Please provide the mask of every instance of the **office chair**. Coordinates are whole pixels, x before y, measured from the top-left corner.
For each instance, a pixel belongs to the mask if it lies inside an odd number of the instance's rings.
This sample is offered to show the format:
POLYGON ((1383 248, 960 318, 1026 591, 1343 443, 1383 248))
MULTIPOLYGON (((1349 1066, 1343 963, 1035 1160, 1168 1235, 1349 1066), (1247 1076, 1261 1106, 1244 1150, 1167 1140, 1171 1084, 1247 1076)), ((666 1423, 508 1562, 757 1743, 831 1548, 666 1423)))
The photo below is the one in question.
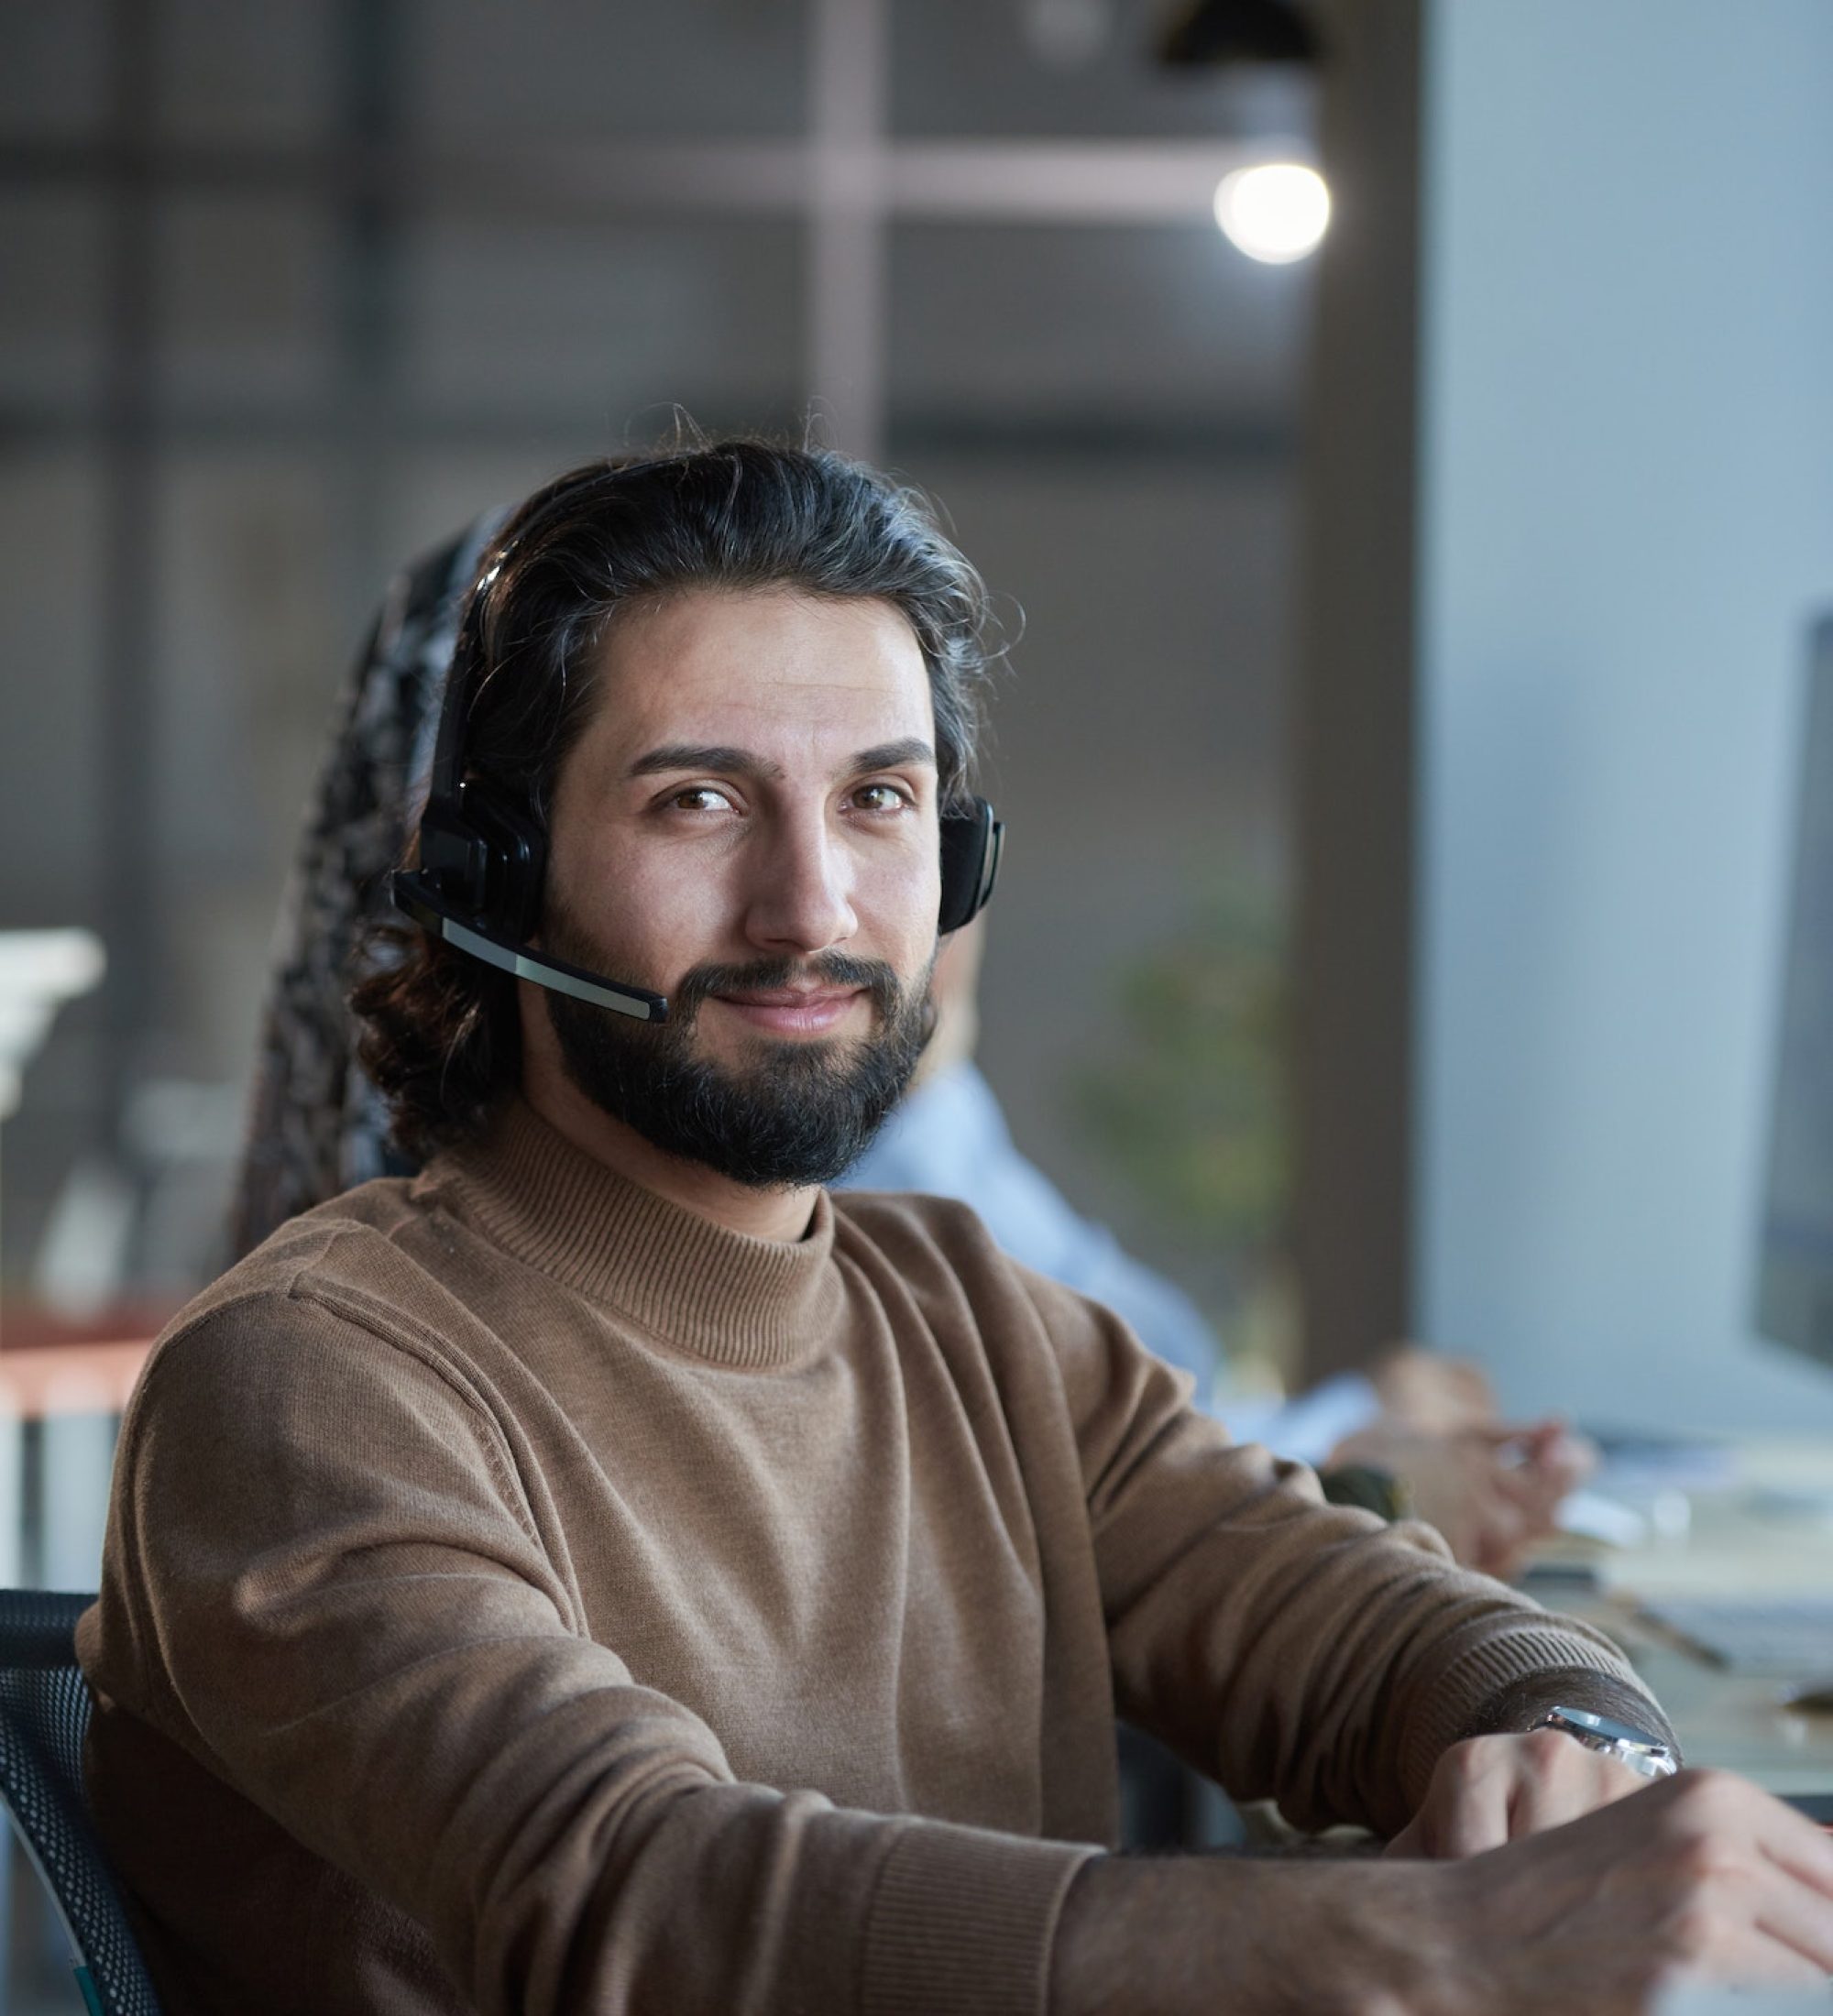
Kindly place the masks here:
POLYGON ((74 1627, 93 1598, 87 1595, 0 1590, 0 1792, 33 1865, 50 1896, 71 1946, 74 1974, 91 2016, 160 2016, 160 2008, 83 1802, 82 1752, 92 1701, 75 1657, 74 1627))

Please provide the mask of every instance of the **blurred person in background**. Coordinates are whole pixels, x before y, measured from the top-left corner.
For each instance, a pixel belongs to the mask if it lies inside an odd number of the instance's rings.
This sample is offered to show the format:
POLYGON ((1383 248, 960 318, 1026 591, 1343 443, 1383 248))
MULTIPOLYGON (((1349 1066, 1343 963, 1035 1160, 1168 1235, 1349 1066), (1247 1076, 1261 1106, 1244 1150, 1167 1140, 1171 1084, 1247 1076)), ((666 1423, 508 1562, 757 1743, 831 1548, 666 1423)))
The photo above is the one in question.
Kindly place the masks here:
POLYGON ((1557 1420, 1502 1425, 1486 1378, 1475 1364, 1410 1347, 1395 1352, 1367 1375, 1342 1375, 1288 1401, 1211 1390, 1225 1355, 1212 1326, 1183 1289, 1125 1253, 1109 1228, 1081 1216, 1013 1141, 994 1091, 972 1062, 979 1034, 978 982, 987 926, 982 917, 952 936, 938 957, 932 985, 938 1024, 906 1096, 842 1180, 843 1187, 945 1195, 970 1204, 1005 1252, 1119 1313, 1151 1351, 1192 1375, 1198 1404, 1213 1407, 1238 1440, 1254 1441, 1321 1471, 1327 1496, 1393 1516, 1416 1516, 1439 1528, 1459 1561, 1493 1575, 1512 1574, 1531 1543, 1553 1530, 1559 1504, 1589 1469, 1589 1451, 1557 1420))

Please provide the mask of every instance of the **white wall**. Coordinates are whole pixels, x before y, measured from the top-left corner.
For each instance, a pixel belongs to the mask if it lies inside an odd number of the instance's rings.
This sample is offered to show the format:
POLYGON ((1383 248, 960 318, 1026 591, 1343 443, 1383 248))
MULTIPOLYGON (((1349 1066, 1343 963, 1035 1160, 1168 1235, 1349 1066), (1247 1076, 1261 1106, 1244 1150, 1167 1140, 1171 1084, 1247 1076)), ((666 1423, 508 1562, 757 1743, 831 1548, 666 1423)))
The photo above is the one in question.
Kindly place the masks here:
POLYGON ((1421 623, 1423 818, 1418 1316, 1421 1333, 1485 1356, 1510 1405, 1669 1424, 1833 1425, 1833 1376, 1758 1342, 1750 1318, 1806 619, 1833 604, 1833 7, 1824 0, 1436 0, 1429 36, 1421 623))

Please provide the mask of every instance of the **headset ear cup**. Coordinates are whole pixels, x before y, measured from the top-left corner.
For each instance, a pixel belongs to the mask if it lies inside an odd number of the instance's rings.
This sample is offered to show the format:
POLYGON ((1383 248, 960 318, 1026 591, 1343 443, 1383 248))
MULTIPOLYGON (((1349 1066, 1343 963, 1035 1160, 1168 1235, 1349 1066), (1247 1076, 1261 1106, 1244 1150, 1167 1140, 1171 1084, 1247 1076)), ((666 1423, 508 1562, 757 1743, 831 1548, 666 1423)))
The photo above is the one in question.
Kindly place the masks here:
POLYGON ((481 779, 468 779, 459 790, 461 818, 481 845, 484 868, 480 921, 488 927, 521 941, 532 937, 540 923, 546 849, 545 836, 524 807, 481 779))
POLYGON ((1004 828, 988 800, 975 797, 965 809, 943 813, 940 822, 941 862, 941 895, 938 929, 945 934, 962 927, 984 907, 993 892, 1003 845, 1004 828))

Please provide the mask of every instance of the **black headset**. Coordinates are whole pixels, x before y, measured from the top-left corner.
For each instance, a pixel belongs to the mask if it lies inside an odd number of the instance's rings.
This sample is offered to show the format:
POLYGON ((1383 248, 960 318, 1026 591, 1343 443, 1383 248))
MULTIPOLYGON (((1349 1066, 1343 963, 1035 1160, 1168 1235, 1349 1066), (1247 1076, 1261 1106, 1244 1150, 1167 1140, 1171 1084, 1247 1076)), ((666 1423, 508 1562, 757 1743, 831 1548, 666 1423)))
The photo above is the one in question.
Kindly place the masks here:
MULTIPOLYGON (((427 799, 419 827, 418 869, 395 871, 390 889, 396 906, 431 933, 488 965, 593 1004, 646 1022, 666 1020, 666 997, 590 971, 533 948, 528 941, 539 926, 547 853, 546 831, 528 801, 487 776, 465 774, 465 732, 486 661, 486 601, 506 563, 560 502, 575 502, 579 489, 654 466, 644 462, 600 471, 562 487, 482 565, 461 619, 442 700, 427 799)), ((940 816, 941 891, 939 930, 946 935, 964 926, 984 907, 993 891, 1004 831, 988 801, 976 797, 940 816)))

